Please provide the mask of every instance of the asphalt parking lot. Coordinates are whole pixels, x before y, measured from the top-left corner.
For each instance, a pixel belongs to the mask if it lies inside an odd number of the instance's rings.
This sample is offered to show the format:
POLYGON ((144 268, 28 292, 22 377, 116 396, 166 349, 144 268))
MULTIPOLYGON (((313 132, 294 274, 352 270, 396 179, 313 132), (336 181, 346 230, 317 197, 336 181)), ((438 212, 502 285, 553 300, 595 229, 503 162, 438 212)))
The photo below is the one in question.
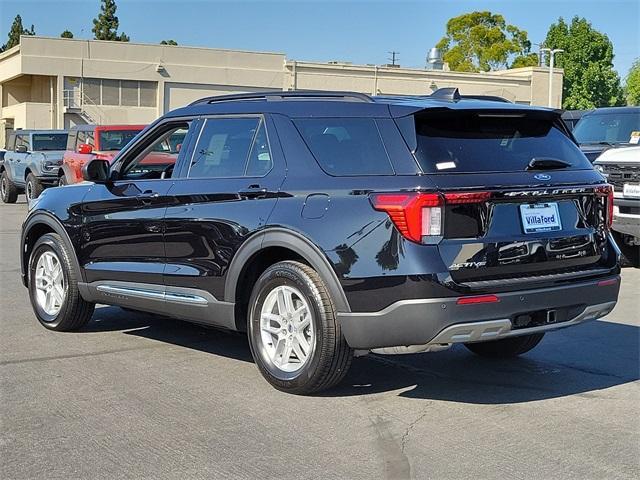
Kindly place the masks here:
POLYGON ((317 397, 299 397, 277 392, 264 381, 252 361, 245 337, 106 306, 97 309, 92 323, 81 333, 52 333, 38 325, 19 277, 19 228, 27 209, 25 204, 0 205, 1 322, 0 347, 0 479, 143 478, 377 479, 436 478, 456 479, 503 478, 637 478, 640 473, 640 270, 624 269, 620 303, 608 318, 548 335, 536 349, 516 361, 488 361, 474 356, 461 347, 438 353, 397 357, 358 357, 342 386, 317 397))

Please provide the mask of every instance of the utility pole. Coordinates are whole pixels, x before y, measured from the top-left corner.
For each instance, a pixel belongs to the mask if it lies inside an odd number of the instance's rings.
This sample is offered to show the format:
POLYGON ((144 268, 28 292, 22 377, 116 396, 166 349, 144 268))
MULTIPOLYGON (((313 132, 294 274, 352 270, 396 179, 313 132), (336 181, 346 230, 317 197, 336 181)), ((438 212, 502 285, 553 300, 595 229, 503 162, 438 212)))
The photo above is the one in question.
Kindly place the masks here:
POLYGON ((397 56, 398 56, 400 52, 394 51, 389 51, 388 53, 392 56, 388 59, 391 61, 391 65, 395 66, 396 64, 397 56))
POLYGON ((559 53, 563 53, 564 51, 563 49, 559 49, 541 48, 540 51, 549 53, 549 73, 548 96, 548 106, 551 107, 553 106, 552 101, 552 96, 553 74, 554 62, 555 54, 559 53))

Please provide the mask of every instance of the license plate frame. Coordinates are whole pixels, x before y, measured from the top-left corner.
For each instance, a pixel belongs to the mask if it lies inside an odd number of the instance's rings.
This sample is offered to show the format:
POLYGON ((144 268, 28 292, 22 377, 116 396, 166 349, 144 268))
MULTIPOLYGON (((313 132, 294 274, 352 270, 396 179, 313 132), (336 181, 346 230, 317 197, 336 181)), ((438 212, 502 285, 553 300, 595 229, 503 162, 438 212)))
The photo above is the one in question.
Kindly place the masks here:
POLYGON ((556 202, 543 202, 545 203, 524 204, 520 205, 519 208, 521 223, 525 234, 530 234, 548 232, 555 232, 563 230, 558 205, 556 202))
POLYGON ((623 186, 623 195, 624 197, 633 198, 640 198, 640 184, 630 183, 624 183, 623 186))

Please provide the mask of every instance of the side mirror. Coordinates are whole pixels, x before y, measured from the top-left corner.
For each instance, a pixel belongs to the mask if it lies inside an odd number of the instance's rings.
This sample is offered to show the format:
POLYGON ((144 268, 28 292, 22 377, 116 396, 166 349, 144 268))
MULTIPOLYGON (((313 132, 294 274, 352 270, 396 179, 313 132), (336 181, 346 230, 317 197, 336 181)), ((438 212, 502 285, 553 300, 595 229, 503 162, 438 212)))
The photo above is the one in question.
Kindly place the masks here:
POLYGON ((28 151, 26 146, 24 145, 20 145, 16 147, 15 150, 16 153, 27 153, 28 151))
POLYGON ((109 179, 109 172, 110 164, 107 160, 101 159, 94 159, 86 163, 82 168, 82 176, 84 180, 89 181, 96 183, 101 184, 107 183, 109 179))
POLYGON ((93 149, 91 145, 84 143, 83 144, 79 144, 77 148, 77 153, 82 154, 88 154, 92 153, 93 149))

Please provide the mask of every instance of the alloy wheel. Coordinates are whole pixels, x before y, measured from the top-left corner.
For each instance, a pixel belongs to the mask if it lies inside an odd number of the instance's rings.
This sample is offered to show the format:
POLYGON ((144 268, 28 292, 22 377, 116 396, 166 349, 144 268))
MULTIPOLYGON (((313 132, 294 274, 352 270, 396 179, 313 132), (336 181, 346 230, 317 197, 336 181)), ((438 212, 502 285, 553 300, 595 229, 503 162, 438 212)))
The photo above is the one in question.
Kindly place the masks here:
POLYGON ((36 300, 38 304, 47 315, 56 316, 60 311, 64 303, 66 295, 66 287, 64 279, 64 275, 61 262, 55 253, 51 251, 45 251, 38 259, 35 271, 35 278, 36 300))
POLYGON ((310 360, 315 343, 315 335, 310 308, 307 301, 300 291, 293 287, 285 285, 281 285, 271 290, 265 299, 260 314, 260 336, 263 346, 263 354, 267 360, 280 370, 289 373, 297 372, 310 360))

